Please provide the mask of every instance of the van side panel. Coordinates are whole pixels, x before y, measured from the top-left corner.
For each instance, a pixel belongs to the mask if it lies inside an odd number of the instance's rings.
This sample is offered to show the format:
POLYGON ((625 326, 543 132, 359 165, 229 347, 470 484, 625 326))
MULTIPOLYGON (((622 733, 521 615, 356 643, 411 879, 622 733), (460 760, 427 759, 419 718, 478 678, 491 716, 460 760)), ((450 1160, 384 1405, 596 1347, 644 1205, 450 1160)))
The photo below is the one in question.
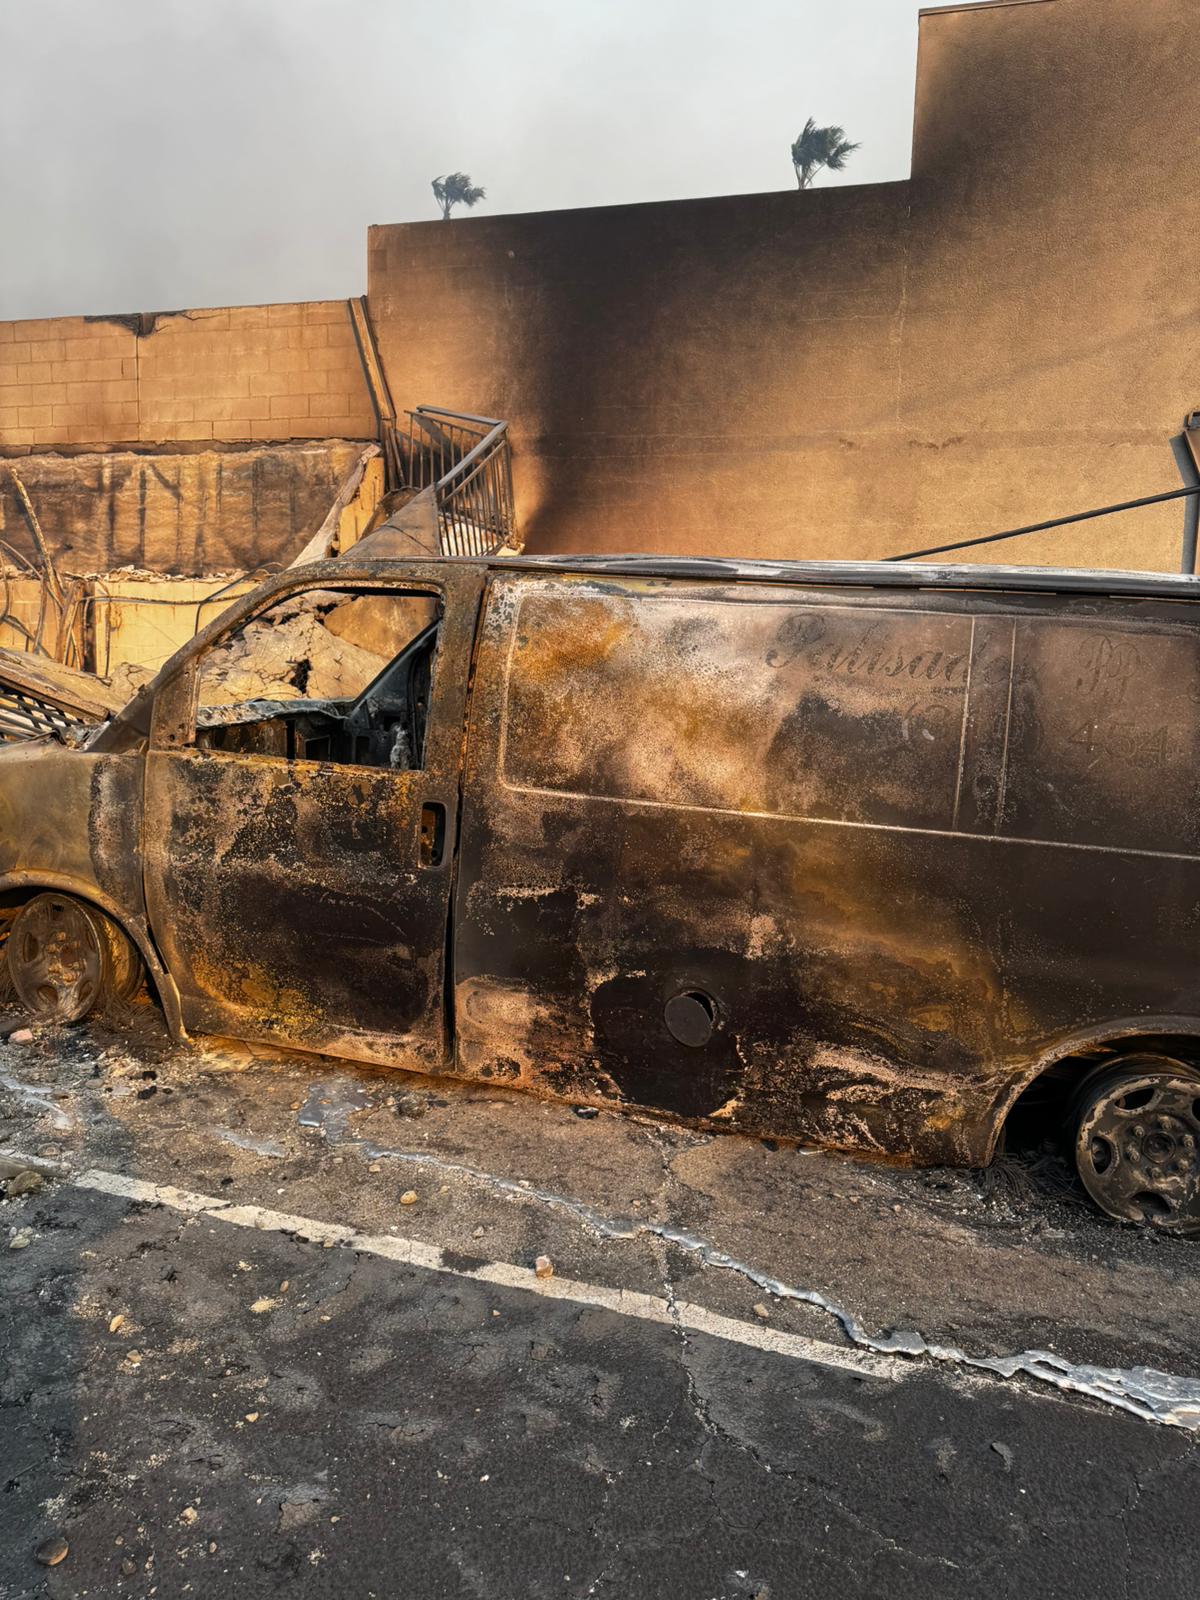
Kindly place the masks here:
POLYGON ((118 909, 124 921, 144 928, 145 912, 140 864, 142 816, 142 760, 140 755, 102 754, 70 748, 46 738, 5 744, 1 756, 5 780, 0 787, 0 876, 18 875, 29 883, 71 884, 77 892, 118 909))
POLYGON ((1175 623, 1155 631, 1162 608, 1126 604, 1123 636, 1109 604, 953 592, 814 590, 567 576, 497 578, 482 629, 466 768, 455 969, 458 1069, 571 1097, 638 1104, 671 1115, 924 1162, 985 1160, 999 1104, 1054 1041, 1133 1018, 1191 1015, 1197 884, 1192 809, 1162 793, 1159 816, 1142 827, 1144 776, 1110 774, 1099 754, 1117 740, 1116 723, 1156 680, 1172 716, 1193 705, 1151 784, 1167 790, 1192 758, 1199 680, 1194 632, 1175 623))

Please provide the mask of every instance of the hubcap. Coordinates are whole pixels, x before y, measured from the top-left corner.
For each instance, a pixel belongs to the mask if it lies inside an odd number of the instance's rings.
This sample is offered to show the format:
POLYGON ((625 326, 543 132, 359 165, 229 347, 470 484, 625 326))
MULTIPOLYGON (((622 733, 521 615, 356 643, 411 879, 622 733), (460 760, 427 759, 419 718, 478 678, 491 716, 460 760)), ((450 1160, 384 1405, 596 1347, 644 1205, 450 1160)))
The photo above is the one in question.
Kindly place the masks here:
POLYGON ((1168 1232, 1200 1233, 1200 1079, 1178 1074, 1165 1065, 1162 1070, 1117 1069, 1100 1077, 1085 1100, 1077 1127, 1075 1150, 1079 1174, 1092 1199, 1113 1217, 1146 1223, 1168 1232))
POLYGON ((15 917, 8 941, 7 956, 14 987, 22 1003, 40 1019, 70 1023, 82 1019, 93 1008, 103 989, 107 968, 107 942, 100 927, 81 903, 66 896, 42 894, 30 901, 15 917))

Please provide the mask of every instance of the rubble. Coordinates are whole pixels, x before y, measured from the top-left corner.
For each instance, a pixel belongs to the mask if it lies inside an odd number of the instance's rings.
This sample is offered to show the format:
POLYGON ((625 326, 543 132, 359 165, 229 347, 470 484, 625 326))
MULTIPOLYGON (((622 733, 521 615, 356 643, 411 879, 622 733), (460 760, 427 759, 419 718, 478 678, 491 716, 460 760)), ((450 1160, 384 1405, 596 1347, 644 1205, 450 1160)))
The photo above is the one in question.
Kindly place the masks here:
POLYGON ((60 1535, 55 1535, 42 1542, 35 1551, 35 1558, 40 1564, 50 1567, 60 1564, 69 1554, 69 1546, 67 1540, 60 1535))
POLYGON ((41 1173, 31 1168, 26 1168, 7 1180, 5 1187, 7 1198, 11 1199, 35 1193, 42 1189, 45 1181, 41 1173))

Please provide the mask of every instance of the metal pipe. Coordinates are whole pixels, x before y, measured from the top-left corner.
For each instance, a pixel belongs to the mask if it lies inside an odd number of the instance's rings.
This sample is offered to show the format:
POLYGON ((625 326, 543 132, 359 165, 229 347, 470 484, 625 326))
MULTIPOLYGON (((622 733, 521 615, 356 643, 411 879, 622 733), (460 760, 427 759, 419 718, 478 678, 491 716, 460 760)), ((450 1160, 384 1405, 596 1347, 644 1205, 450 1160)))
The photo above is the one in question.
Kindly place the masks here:
MULTIPOLYGON (((1185 502, 1184 529, 1181 550, 1181 573, 1194 575, 1196 571, 1198 533, 1200 529, 1200 494, 1193 493, 1185 502)), ((1171 446, 1183 483, 1189 488, 1200 491, 1200 475, 1188 437, 1189 426, 1197 419, 1194 413, 1185 424, 1185 432, 1170 439, 1171 446)))
POLYGON ((1014 529, 884 558, 885 562, 905 562, 1027 535, 1144 507, 1184 498, 1200 496, 1200 483, 1182 488, 1103 507, 1014 529))

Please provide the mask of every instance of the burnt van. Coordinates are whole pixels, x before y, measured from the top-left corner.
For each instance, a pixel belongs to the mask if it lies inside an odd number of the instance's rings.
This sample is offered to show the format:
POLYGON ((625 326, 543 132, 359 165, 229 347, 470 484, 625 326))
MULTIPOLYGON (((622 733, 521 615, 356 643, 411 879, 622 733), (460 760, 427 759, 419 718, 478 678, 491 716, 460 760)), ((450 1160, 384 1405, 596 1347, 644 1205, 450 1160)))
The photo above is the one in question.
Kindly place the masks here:
POLYGON ((1083 1185, 1111 1216, 1200 1232, 1200 805, 1200 621, 1194 580, 1153 575, 917 565, 765 564, 640 558, 369 560, 353 554, 272 577, 181 650, 127 708, 91 732, 17 743, 0 755, 0 864, 11 984, 35 1016, 74 1021, 147 974, 175 1037, 203 1030, 395 1067, 517 1086, 553 1096, 918 1164, 988 1164, 1018 1099, 1051 1081, 1083 1185))

